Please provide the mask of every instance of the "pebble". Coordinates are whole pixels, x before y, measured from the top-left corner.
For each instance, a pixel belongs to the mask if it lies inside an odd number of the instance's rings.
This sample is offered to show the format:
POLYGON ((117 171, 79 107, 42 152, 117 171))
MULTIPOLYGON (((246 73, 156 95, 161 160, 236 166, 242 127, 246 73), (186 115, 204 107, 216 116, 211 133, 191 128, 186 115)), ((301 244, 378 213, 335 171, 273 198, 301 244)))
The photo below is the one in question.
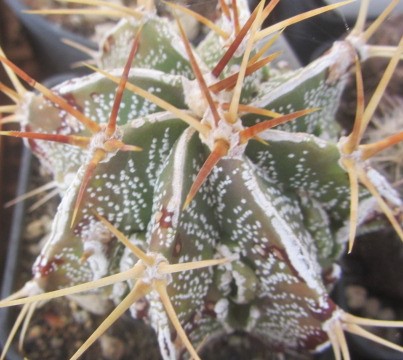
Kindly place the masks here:
POLYGON ((368 316, 366 317, 377 318, 379 313, 381 309, 381 305, 380 301, 376 298, 371 297, 369 298, 368 298, 365 304, 364 309, 365 315, 368 316))
POLYGON ((378 318, 381 320, 396 320, 397 317, 395 311, 392 309, 388 307, 381 309, 378 314, 378 318))
POLYGON ((40 325, 37 325, 30 327, 27 333, 26 339, 28 340, 32 340, 40 337, 42 333, 42 328, 40 325))
POLYGON ((350 309, 355 310, 361 309, 365 304, 367 300, 367 294, 368 296, 366 289, 361 286, 355 285, 350 285, 346 287, 345 291, 346 301, 347 301, 347 305, 350 309))
POLYGON ((49 224, 51 224, 52 220, 48 215, 43 215, 43 216, 29 223, 26 228, 24 236, 28 241, 32 241, 44 235, 48 232, 49 228, 49 224))
POLYGON ((123 341, 115 337, 107 335, 102 335, 99 339, 103 356, 107 359, 114 360, 120 360, 123 356, 125 347, 123 341))

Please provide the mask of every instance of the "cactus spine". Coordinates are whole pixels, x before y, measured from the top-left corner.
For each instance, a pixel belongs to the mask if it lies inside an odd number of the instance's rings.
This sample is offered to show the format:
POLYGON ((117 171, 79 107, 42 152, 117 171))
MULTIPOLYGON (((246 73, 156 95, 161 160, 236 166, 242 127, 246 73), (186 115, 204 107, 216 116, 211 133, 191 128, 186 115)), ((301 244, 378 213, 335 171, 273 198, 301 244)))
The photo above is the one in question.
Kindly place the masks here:
MULTIPOLYGON (((368 2, 364 1, 358 23, 346 40, 338 42, 324 55, 305 68, 280 74, 268 66, 277 54, 266 55, 255 46, 258 40, 266 39, 292 23, 347 3, 342 2, 261 30, 261 25, 279 1, 261 2, 251 14, 246 1, 224 1, 220 2, 220 14, 213 25, 206 19, 202 20, 212 29, 197 47, 191 45, 181 24, 160 17, 152 10, 139 10, 140 15, 121 21, 101 44, 97 67, 92 75, 71 80, 50 90, 37 83, 0 54, 2 64, 38 90, 40 95, 26 91, 11 73, 17 91, 5 89, 15 95, 15 109, 23 131, 2 131, 2 135, 18 136, 29 139, 29 144, 59 185, 62 200, 55 216, 50 238, 33 267, 34 277, 21 291, 0 302, 0 306, 24 305, 22 313, 26 313, 39 301, 86 292, 92 299, 87 306, 112 300, 117 306, 103 323, 71 358, 76 360, 122 314, 140 300, 147 302, 147 317, 158 334, 161 353, 165 359, 176 359, 185 349, 194 359, 200 358, 195 349, 207 335, 240 328, 260 338, 279 352, 315 352, 332 343, 337 357, 349 358, 343 330, 371 337, 360 325, 403 326, 402 322, 379 322, 355 317, 342 311, 329 297, 329 291, 339 274, 337 261, 348 243, 351 252, 357 229, 369 227, 379 207, 403 239, 399 217, 402 204, 395 190, 368 162, 370 156, 403 140, 402 132, 375 143, 360 145, 361 139, 385 86, 402 54, 403 42, 389 52, 391 61, 379 88, 368 107, 364 109, 358 57, 371 56, 371 47, 365 43, 375 28, 364 31, 362 22, 368 2), (334 116, 350 70, 355 67, 358 82, 357 116, 353 132, 344 138, 334 116)), ((401 347, 377 338, 379 342, 401 351, 401 347)), ((382 17, 393 9, 389 5, 382 17)))

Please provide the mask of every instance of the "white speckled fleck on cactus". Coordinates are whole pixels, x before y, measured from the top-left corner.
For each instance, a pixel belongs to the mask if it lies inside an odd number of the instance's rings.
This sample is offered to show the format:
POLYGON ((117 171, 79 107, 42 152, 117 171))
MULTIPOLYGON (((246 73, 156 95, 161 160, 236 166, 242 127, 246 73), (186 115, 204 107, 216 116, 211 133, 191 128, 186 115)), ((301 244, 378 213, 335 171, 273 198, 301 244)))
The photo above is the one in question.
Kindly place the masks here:
MULTIPOLYGON (((281 29, 302 20, 301 16, 262 30, 261 25, 279 1, 261 2, 251 14, 245 0, 231 1, 222 0, 216 20, 202 20, 211 30, 198 46, 191 45, 180 22, 162 18, 150 9, 121 21, 104 39, 93 75, 70 80, 50 90, 43 88, 0 54, 1 62, 41 93, 27 92, 11 73, 17 91, 16 112, 21 120, 22 132, 8 131, 0 134, 27 138, 30 147, 59 184, 62 200, 55 216, 50 236, 33 268, 34 278, 17 294, 0 302, 0 306, 24 305, 25 312, 38 301, 75 294, 81 305, 91 309, 112 299, 116 308, 71 359, 77 359, 121 315, 130 308, 132 315, 147 319, 156 330, 163 359, 176 359, 186 352, 193 358, 200 358, 195 349, 206 337, 226 331, 243 330, 261 339, 278 353, 317 352, 332 344, 337 357, 348 359, 343 330, 369 337, 362 325, 403 326, 402 322, 384 322, 358 318, 343 311, 330 299, 329 292, 340 273, 337 261, 349 242, 351 251, 356 231, 370 226, 382 211, 401 237, 402 203, 396 191, 369 163, 370 156, 403 140, 402 132, 372 144, 360 145, 362 136, 383 91, 381 86, 365 110, 361 96, 357 97, 357 116, 352 134, 343 137, 335 116, 350 70, 355 68, 358 94, 362 95, 359 61, 376 53, 366 42, 375 28, 363 31, 362 21, 368 1, 364 1, 358 23, 349 36, 306 67, 282 74, 268 65, 278 54, 270 54, 260 40, 269 44, 281 29), (138 314, 135 303, 140 300, 147 303, 146 310, 138 314)), ((383 79, 384 87, 402 55, 402 40, 397 48, 383 50, 392 59, 383 79)), ((349 2, 342 2, 317 11, 324 12, 349 2)), ((402 351, 401 347, 384 341, 386 345, 402 351)), ((173 12, 189 11, 173 5, 173 12)))

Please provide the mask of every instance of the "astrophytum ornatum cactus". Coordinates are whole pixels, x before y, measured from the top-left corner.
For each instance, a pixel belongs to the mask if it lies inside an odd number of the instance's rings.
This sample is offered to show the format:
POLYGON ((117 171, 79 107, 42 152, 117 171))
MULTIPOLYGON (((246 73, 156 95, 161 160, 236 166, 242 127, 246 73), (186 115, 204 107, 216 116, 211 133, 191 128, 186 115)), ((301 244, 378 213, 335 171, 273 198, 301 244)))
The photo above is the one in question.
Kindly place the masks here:
POLYGON ((207 335, 242 329, 261 339, 278 353, 314 352, 332 344, 337 357, 349 358, 343 330, 374 339, 398 350, 403 348, 370 335, 360 325, 402 326, 402 322, 386 322, 357 318, 341 310, 329 297, 329 292, 340 273, 337 261, 348 243, 351 250, 357 229, 370 229, 371 221, 382 211, 400 235, 401 200, 392 187, 367 161, 372 155, 402 140, 402 132, 372 144, 360 145, 361 139, 380 97, 402 54, 403 40, 397 48, 383 49, 382 55, 392 58, 379 87, 365 110, 359 60, 379 54, 379 49, 366 45, 366 41, 390 12, 396 2, 387 7, 377 23, 364 31, 363 22, 368 1, 364 1, 357 25, 346 39, 335 43, 331 49, 308 66, 289 72, 277 71, 268 65, 279 53, 270 53, 270 47, 282 29, 306 18, 348 3, 344 2, 303 14, 262 30, 261 25, 279 1, 261 2, 251 14, 245 1, 221 1, 215 21, 204 19, 177 5, 171 5, 173 13, 184 12, 201 20, 210 31, 198 46, 191 45, 180 22, 161 18, 153 10, 130 12, 111 4, 126 17, 102 41, 94 74, 68 81, 50 90, 41 86, 1 55, 0 59, 8 69, 17 91, 2 87, 16 101, 14 117, 20 121, 22 132, 8 131, 1 134, 27 138, 29 145, 58 184, 62 200, 55 216, 50 237, 33 267, 34 277, 23 289, 0 303, 2 307, 23 304, 23 315, 39 301, 72 294, 81 305, 90 309, 101 308, 111 299, 115 304, 115 310, 71 358, 76 359, 121 315, 130 308, 133 316, 147 318, 156 331, 164 359, 176 359, 186 349, 193 358, 199 358, 195 349, 207 335), (344 138, 335 118, 340 98, 352 68, 357 80, 357 115, 352 133, 344 138), (26 91, 17 80, 14 73, 39 90, 39 94, 26 91), (146 304, 140 313, 135 305, 139 300, 146 304))

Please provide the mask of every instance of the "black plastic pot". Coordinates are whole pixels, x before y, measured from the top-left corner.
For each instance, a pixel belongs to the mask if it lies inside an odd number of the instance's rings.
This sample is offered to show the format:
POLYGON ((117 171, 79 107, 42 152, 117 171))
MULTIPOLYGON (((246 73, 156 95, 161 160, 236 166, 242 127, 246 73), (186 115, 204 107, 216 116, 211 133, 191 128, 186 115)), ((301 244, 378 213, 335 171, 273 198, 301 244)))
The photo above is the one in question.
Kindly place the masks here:
MULTIPOLYGON (((7 254, 4 257, 5 261, 4 268, 4 273, 1 285, 0 299, 4 299, 18 289, 16 289, 16 282, 19 269, 18 265, 20 258, 21 243, 24 227, 24 220, 26 212, 26 202, 20 201, 14 207, 8 242, 7 254)), ((31 151, 28 147, 23 146, 19 172, 18 184, 15 196, 17 197, 23 195, 28 191, 30 180, 32 180, 32 164, 33 156, 31 151)), ((15 319, 13 308, 4 308, 0 310, 0 349, 2 349, 6 341, 11 328, 15 319)), ((75 73, 65 73, 51 77, 43 82, 46 87, 50 88, 74 77, 75 73)), ((7 356, 7 360, 22 360, 21 356, 14 347, 10 347, 7 356)))
MULTIPOLYGON (((338 11, 331 11, 300 22, 286 28, 284 34, 287 40, 303 65, 305 65, 315 58, 315 54, 319 55, 337 39, 346 32, 346 23, 338 11)), ((328 4, 322 0, 281 0, 277 5, 264 24, 268 26, 304 12, 318 8, 328 4)))
MULTIPOLYGON (((64 29, 42 16, 24 13, 29 8, 20 0, 5 0, 5 2, 20 20, 27 32, 33 47, 36 57, 41 65, 44 76, 50 76, 57 73, 72 71, 71 64, 88 59, 87 55, 63 43, 61 39, 67 39, 96 50, 96 44, 84 37, 64 29)), ((88 73, 87 69, 81 67, 73 70, 75 73, 88 73)))
POLYGON ((353 360, 402 360, 403 357, 401 353, 395 350, 387 348, 379 344, 375 344, 371 341, 361 337, 355 335, 347 334, 347 339, 349 346, 350 352, 354 354, 352 357, 353 360))
MULTIPOLYGON (((5 255, 6 260, 1 290, 1 297, 2 299, 10 295, 15 289, 15 279, 18 268, 18 264, 23 226, 22 227, 25 211, 25 202, 20 202, 15 205, 9 238, 7 254, 5 255)), ((31 152, 28 148, 24 147, 21 162, 19 179, 17 189, 17 197, 27 192, 31 170, 31 164, 32 156, 31 152)), ((10 330, 12 326, 12 308, 0 309, 0 340, 1 348, 3 348, 8 336, 10 330)), ((21 355, 17 353, 15 349, 11 347, 7 354, 7 360, 20 360, 22 359, 21 355)))

